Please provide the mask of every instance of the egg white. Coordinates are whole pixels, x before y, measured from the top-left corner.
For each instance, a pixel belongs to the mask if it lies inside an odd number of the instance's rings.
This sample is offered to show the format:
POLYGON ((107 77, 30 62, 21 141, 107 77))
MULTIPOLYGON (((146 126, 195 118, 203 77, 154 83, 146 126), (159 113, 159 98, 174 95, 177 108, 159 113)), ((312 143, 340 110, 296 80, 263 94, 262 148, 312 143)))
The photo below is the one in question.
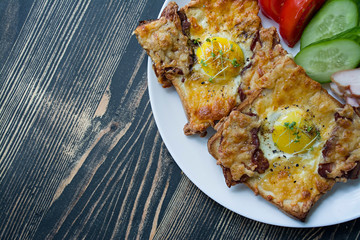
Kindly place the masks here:
POLYGON ((302 166, 307 166, 312 168, 315 170, 322 156, 321 150, 323 143, 320 139, 316 139, 311 148, 305 151, 298 153, 287 153, 280 150, 275 144, 272 137, 272 131, 274 127, 275 122, 282 116, 293 110, 294 109, 279 109, 275 111, 269 113, 263 122, 261 129, 258 134, 259 139, 260 143, 260 148, 263 152, 265 157, 269 160, 270 165, 276 165, 277 162, 286 162, 291 164, 293 157, 301 158, 301 162, 302 166))

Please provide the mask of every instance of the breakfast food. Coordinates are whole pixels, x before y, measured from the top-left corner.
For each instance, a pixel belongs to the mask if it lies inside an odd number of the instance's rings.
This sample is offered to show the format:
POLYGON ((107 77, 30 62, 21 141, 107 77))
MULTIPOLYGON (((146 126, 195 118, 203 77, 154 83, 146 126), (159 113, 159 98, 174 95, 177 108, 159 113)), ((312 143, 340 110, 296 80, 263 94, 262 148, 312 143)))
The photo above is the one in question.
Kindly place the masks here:
POLYGON ((257 15, 259 10, 256 0, 228 0, 224 1, 208 0, 194 0, 179 11, 176 3, 172 2, 165 8, 159 20, 142 22, 134 32, 139 42, 148 53, 153 62, 153 66, 159 82, 165 87, 174 86, 180 97, 189 122, 184 127, 185 135, 200 134, 205 134, 208 127, 214 126, 215 122, 228 115, 231 110, 241 102, 238 92, 242 70, 248 68, 253 54, 252 47, 261 25, 260 19, 257 15))
POLYGON ((272 27, 267 29, 261 28, 257 2, 253 0, 193 0, 179 10, 177 4, 173 2, 169 3, 158 20, 142 22, 134 32, 139 42, 152 59, 153 67, 159 82, 164 87, 174 86, 180 97, 188 119, 184 129, 186 135, 198 134, 205 135, 207 127, 214 126, 217 132, 208 140, 209 151, 223 170, 226 183, 229 187, 242 183, 287 213, 303 221, 312 207, 322 195, 331 189, 336 182, 356 178, 360 171, 360 120, 357 111, 349 105, 344 106, 331 97, 319 84, 308 77, 305 72, 282 47, 276 29, 272 27))
MULTIPOLYGON (((254 191, 287 213, 303 221, 314 204, 323 194, 330 190, 336 181, 345 181, 350 178, 355 178, 359 175, 360 149, 360 119, 356 111, 349 105, 343 106, 329 95, 319 84, 308 77, 303 69, 295 63, 291 57, 285 54, 279 45, 266 53, 277 57, 269 59, 265 57, 257 59, 259 66, 265 66, 263 74, 259 75, 257 71, 251 70, 245 75, 251 78, 250 84, 258 84, 259 90, 253 91, 242 104, 232 111, 230 115, 216 125, 217 133, 209 139, 208 146, 209 152, 217 159, 217 163, 222 167, 226 182, 229 187, 239 183, 244 183, 254 191), (274 68, 266 70, 270 64, 274 68)), ((258 54, 255 48, 255 59, 258 54)), ((266 46, 266 42, 261 45, 266 46)))

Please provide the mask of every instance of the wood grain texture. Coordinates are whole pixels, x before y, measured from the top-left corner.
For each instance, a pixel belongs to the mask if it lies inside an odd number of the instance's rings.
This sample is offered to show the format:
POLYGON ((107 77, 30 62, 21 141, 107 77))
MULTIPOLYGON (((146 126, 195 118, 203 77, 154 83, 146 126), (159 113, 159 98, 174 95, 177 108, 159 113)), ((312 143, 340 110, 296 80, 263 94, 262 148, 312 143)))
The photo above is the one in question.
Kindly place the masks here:
POLYGON ((139 20, 157 14, 162 4, 160 0, 156 5, 146 1, 35 1, 28 10, 28 14, 1 70, 0 111, 0 192, 1 200, 0 239, 24 238, 72 238, 98 236, 99 230, 105 237, 130 237, 134 235, 151 235, 146 229, 156 228, 162 205, 168 196, 169 182, 173 180, 172 173, 179 170, 170 160, 155 126, 147 94, 145 53, 138 45, 131 33, 139 20), (74 231, 69 226, 73 226, 78 229, 74 231))
POLYGON ((163 218, 153 239, 250 239, 248 240, 257 239, 299 239, 303 240, 314 239, 359 239, 360 226, 360 222, 356 220, 328 227, 303 229, 280 227, 262 223, 243 217, 221 206, 212 200, 203 193, 185 176, 183 176, 167 208, 163 218))
POLYGON ((157 130, 151 110, 147 88, 146 64, 147 56, 131 33, 140 20, 156 18, 164 0, 76 0, 49 1, 45 0, 2 0, 0 5, 0 239, 320 239, 359 239, 360 227, 358 220, 325 228, 303 229, 282 228, 264 224, 244 218, 220 206, 206 196, 184 176, 169 154, 157 130))

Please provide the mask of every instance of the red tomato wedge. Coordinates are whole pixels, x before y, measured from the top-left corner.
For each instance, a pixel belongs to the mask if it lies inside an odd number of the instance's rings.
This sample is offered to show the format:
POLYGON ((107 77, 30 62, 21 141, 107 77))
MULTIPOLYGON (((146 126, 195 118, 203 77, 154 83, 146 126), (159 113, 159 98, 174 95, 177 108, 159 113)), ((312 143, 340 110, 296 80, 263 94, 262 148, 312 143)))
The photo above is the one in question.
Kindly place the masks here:
POLYGON ((279 23, 280 19, 280 15, 281 9, 285 1, 286 0, 259 0, 259 4, 262 11, 264 15, 273 20, 279 23))
POLYGON ((325 0, 286 0, 281 10, 280 17, 280 33, 286 43, 289 47, 293 47, 297 43, 300 38, 303 31, 306 25, 317 10, 324 4, 325 0))

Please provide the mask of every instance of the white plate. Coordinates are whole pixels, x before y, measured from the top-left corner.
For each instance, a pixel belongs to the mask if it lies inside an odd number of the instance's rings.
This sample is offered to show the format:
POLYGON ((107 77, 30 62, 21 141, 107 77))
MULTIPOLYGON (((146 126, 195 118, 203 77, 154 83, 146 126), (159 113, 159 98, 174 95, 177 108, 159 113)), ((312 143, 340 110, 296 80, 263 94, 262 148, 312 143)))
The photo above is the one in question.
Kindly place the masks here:
MULTIPOLYGON (((360 181, 349 181, 345 184, 341 183, 336 184, 334 188, 318 201, 311 211, 305 223, 293 219, 289 217, 259 196, 255 196, 253 192, 245 186, 240 184, 229 189, 225 183, 221 168, 216 165, 216 160, 208 153, 207 146, 208 137, 214 133, 209 131, 207 137, 203 138, 196 136, 185 136, 183 133, 183 126, 188 123, 179 98, 174 88, 165 89, 158 83, 151 64, 151 60, 149 57, 148 62, 148 81, 150 100, 155 120, 163 140, 172 156, 181 169, 187 176, 198 188, 215 201, 227 208, 241 215, 257 221, 280 226, 295 227, 314 227, 330 225, 340 223, 360 217, 360 181)), ((261 15, 263 27, 268 27, 273 25, 278 27, 276 23, 267 19, 261 15)), ((294 54, 298 52, 299 46, 297 46, 293 49, 289 49, 285 44, 282 44, 287 51, 294 54)), ((190 2, 187 0, 177 0, 178 5, 181 7, 190 2)), ((167 0, 164 4, 163 8, 171 1, 167 0)))

